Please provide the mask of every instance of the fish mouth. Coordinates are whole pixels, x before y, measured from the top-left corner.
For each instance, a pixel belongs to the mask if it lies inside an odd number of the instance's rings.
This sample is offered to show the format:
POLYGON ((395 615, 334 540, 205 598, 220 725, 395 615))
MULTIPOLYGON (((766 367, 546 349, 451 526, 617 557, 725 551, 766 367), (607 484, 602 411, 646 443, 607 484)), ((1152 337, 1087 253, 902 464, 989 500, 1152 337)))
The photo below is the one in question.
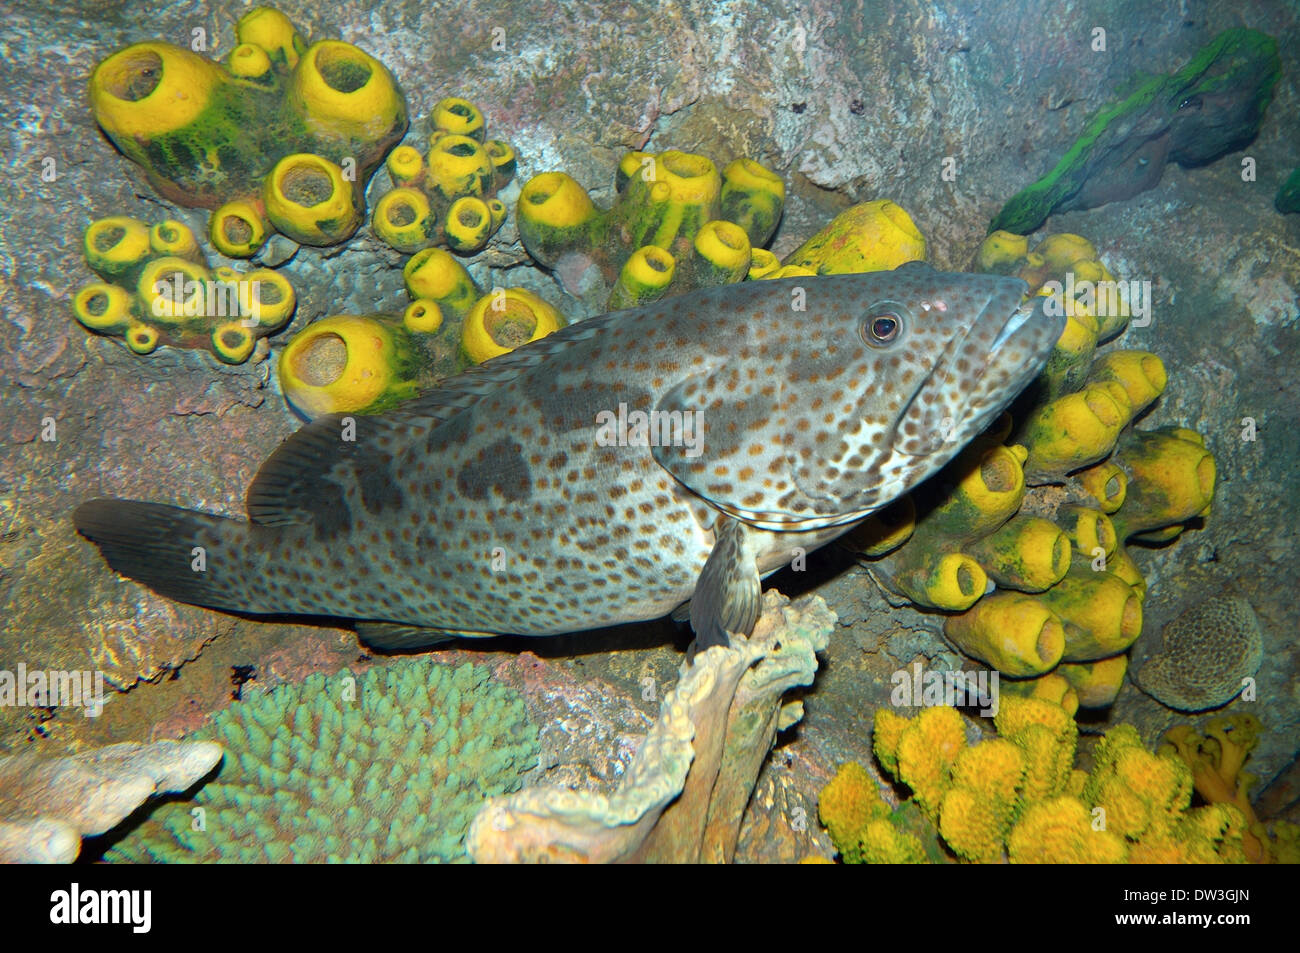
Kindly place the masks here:
POLYGON ((1042 296, 1025 302, 1026 282, 1015 278, 999 278, 980 314, 949 341, 948 346, 913 396, 895 429, 895 448, 916 456, 939 454, 947 444, 953 453, 994 419, 1041 370, 1064 329, 1065 320, 1045 313, 1042 296), (901 425, 910 419, 918 423, 909 436, 901 425))

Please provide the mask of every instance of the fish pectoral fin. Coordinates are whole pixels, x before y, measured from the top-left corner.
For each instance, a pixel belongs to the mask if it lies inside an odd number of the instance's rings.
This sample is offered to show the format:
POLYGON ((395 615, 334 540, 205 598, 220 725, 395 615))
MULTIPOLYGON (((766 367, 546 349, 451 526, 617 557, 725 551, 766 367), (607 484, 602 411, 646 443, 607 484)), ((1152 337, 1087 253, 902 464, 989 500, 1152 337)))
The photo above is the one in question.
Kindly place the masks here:
POLYGON ((730 632, 747 636, 752 632, 760 613, 761 597, 761 584, 754 543, 755 532, 738 520, 721 516, 715 524, 716 542, 702 570, 689 608, 691 624, 696 634, 698 649, 730 644, 730 632))
POLYGON ((676 623, 684 623, 689 622, 691 613, 691 600, 687 600, 676 608, 670 613, 671 620, 676 623))
POLYGON ((479 632, 426 627, 384 622, 358 621, 354 627, 361 641, 370 647, 382 650, 394 650, 418 648, 428 648, 463 637, 493 637, 496 633, 479 632))

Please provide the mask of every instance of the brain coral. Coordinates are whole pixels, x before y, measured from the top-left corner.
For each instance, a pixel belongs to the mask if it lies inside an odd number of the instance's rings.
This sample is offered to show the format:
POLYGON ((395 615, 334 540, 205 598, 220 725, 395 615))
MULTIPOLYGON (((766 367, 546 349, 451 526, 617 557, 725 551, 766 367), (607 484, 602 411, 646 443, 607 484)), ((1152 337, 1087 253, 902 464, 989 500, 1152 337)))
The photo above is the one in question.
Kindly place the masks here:
POLYGON ((198 734, 220 740, 227 752, 220 774, 191 800, 166 804, 110 851, 107 859, 138 862, 446 862, 467 860, 462 841, 473 814, 487 796, 513 792, 538 758, 537 731, 527 718, 520 695, 491 681, 486 670, 468 663, 454 668, 415 658, 354 675, 346 670, 330 677, 318 675, 223 710, 198 734))
POLYGON ((1241 597, 1217 596, 1190 607, 1163 629, 1161 650, 1147 660, 1136 679, 1146 692, 1169 707, 1183 711, 1201 711, 1223 706, 1243 690, 1243 679, 1254 675, 1260 667, 1263 651, 1263 635, 1258 619, 1249 603, 1241 597))

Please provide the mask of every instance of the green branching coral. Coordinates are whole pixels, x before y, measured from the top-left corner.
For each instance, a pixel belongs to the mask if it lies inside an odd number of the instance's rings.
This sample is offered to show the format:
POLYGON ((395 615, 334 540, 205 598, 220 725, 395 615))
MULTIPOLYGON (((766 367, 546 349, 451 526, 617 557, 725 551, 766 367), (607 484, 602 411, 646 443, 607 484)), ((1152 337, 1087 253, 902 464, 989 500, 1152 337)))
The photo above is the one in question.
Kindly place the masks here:
POLYGON ((376 235, 393 248, 409 253, 434 245, 444 245, 457 252, 470 253, 481 250, 505 220, 506 207, 495 195, 512 180, 516 167, 516 151, 505 141, 485 138, 486 127, 482 111, 463 98, 445 98, 434 106, 426 156, 413 146, 400 146, 388 156, 387 167, 395 186, 376 202, 372 223, 376 235))
POLYGON ((405 97, 384 65, 352 44, 327 40, 308 45, 289 18, 272 8, 258 7, 243 15, 236 26, 237 43, 223 66, 183 48, 160 42, 139 43, 118 51, 99 63, 90 81, 90 99, 96 121, 122 153, 141 166, 157 192, 179 205, 214 209, 208 231, 217 249, 230 257, 252 257, 275 229, 300 243, 324 246, 346 241, 360 224, 367 180, 389 148, 403 137, 407 124, 405 97))
POLYGON ((110 860, 141 862, 464 862, 463 838, 474 813, 486 797, 515 791, 538 758, 537 729, 528 720, 520 695, 492 682, 486 670, 468 663, 454 668, 412 658, 355 676, 346 670, 330 677, 317 675, 221 711, 197 736, 219 739, 227 751, 220 773, 189 801, 168 803, 109 851, 110 860))
POLYGON ((1004 230, 1024 235, 1035 230, 1054 212, 1089 208, 1133 196, 1156 185, 1167 161, 1190 167, 1204 164, 1254 139, 1282 69, 1275 39, 1250 29, 1233 29, 1221 33, 1177 73, 1143 79, 1121 101, 1103 108, 1088 122, 1081 135, 1049 174, 1009 200, 990 225, 989 231, 1004 230))
POLYGON ((241 273, 225 266, 210 270, 191 230, 184 223, 169 219, 151 227, 131 217, 115 216, 94 221, 83 235, 86 261, 102 280, 82 287, 73 298, 73 314, 84 327, 101 335, 121 336, 128 347, 138 354, 148 354, 161 345, 210 349, 219 360, 233 365, 245 362, 253 353, 258 340, 288 324, 296 306, 295 292, 287 280, 269 268, 241 273))

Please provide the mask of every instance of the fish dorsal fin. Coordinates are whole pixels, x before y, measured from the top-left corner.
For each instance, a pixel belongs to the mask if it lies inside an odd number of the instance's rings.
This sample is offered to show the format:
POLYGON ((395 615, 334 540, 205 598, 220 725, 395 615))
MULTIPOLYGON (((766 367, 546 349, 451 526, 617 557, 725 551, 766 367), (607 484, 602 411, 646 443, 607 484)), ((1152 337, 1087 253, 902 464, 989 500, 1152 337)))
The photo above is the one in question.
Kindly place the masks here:
POLYGON ((368 511, 377 512, 397 493, 392 465, 398 448, 423 438, 438 425, 438 418, 429 415, 417 417, 332 414, 316 419, 285 440, 262 465, 247 493, 246 504, 249 518, 257 524, 278 526, 308 523, 338 517, 344 493, 354 485, 368 511))
POLYGON ((381 502, 392 489, 391 463, 397 450, 415 440, 428 438, 440 427, 507 382, 558 353, 593 337, 619 315, 615 313, 572 325, 442 382, 439 386, 379 415, 330 414, 316 419, 285 440, 261 466, 245 499, 250 520, 263 525, 292 525, 312 522, 329 514, 330 503, 354 481, 364 498, 368 493, 381 502), (350 425, 352 439, 343 438, 350 425))
POLYGON ((431 416, 443 420, 541 363, 579 343, 588 341, 617 320, 626 318, 625 313, 615 312, 570 325, 540 339, 522 346, 442 381, 434 388, 394 408, 390 413, 394 415, 431 416))

